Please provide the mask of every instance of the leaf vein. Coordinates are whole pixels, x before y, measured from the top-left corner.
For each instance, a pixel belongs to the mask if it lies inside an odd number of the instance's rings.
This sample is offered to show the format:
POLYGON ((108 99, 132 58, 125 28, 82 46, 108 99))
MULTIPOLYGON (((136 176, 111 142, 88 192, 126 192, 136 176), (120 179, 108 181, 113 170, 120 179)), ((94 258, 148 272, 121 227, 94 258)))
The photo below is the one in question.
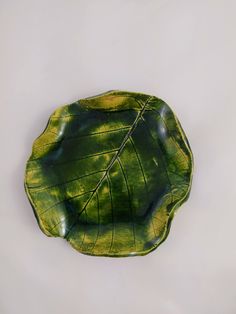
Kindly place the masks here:
MULTIPOLYGON (((89 155, 79 158, 68 160, 65 161, 60 163, 56 163, 48 165, 46 165, 51 167, 49 168, 52 168, 56 166, 58 166, 69 163, 74 162, 75 162, 86 159, 99 156, 113 153, 118 151, 118 149, 113 149, 111 150, 94 154, 89 155)), ((35 170, 40 169, 41 166, 44 166, 42 165, 38 166, 40 167, 35 167, 28 170, 28 171, 32 171, 35 170)), ((39 159, 32 159, 27 162, 32 162, 40 159, 42 158, 37 158, 39 159)))
POLYGON ((111 208, 112 224, 112 231, 111 242, 109 252, 111 252, 114 241, 114 230, 115 226, 114 217, 114 209, 113 202, 112 193, 111 186, 111 182, 109 174, 107 174, 107 178, 109 190, 110 200, 111 204, 111 208))
MULTIPOLYGON (((135 152, 137 158, 142 174, 144 182, 146 193, 147 200, 149 201, 149 195, 148 191, 146 178, 145 176, 143 167, 141 162, 140 157, 136 149, 135 144, 133 141, 132 137, 131 136, 130 141, 131 143, 135 152)), ((154 234, 156 237, 156 234, 154 226, 152 219, 151 218, 152 229, 153 228, 154 234)))
POLYGON ((71 140, 76 140, 81 138, 86 137, 97 135, 103 134, 106 133, 110 133, 125 130, 130 128, 130 126, 126 126, 124 127, 115 129, 104 131, 98 132, 87 134, 76 136, 69 136, 65 138, 58 141, 47 143, 43 145, 38 145, 34 146, 34 148, 39 149, 43 148, 43 147, 52 145, 57 144, 71 140))
POLYGON ((56 187, 60 186, 65 185, 74 181, 80 180, 80 179, 91 176, 98 173, 106 171, 104 170, 106 169, 94 172, 81 176, 74 178, 70 180, 55 184, 56 185, 47 186, 43 188, 41 188, 42 185, 36 187, 32 187, 28 186, 27 187, 33 191, 31 192, 37 192, 45 190, 56 187))
POLYGON ((98 219, 98 223, 97 225, 98 229, 96 238, 94 242, 94 244, 91 250, 91 254, 93 252, 98 240, 100 232, 100 214, 99 201, 99 197, 97 192, 96 190, 97 203, 97 207, 98 219))
POLYGON ((165 170, 167 179, 169 184, 171 196, 171 204, 173 201, 172 184, 170 180, 167 168, 166 162, 162 155, 164 155, 164 152, 158 140, 156 141, 152 134, 148 124, 147 123, 144 117, 142 117, 142 119, 144 123, 145 126, 154 142, 157 143, 158 146, 160 151, 162 152, 159 154, 162 161, 164 167, 162 168, 165 170))
POLYGON ((131 197, 129 188, 128 184, 128 180, 125 173, 124 169, 122 165, 122 163, 119 157, 118 156, 118 161, 123 174, 126 185, 127 192, 129 201, 129 205, 132 218, 133 234, 135 249, 136 247, 136 236, 135 231, 134 218, 134 214, 131 202, 131 197))
POLYGON ((42 216, 43 215, 48 211, 54 207, 64 202, 65 201, 71 200, 77 198, 86 194, 92 193, 94 191, 89 191, 79 194, 75 195, 72 197, 65 199, 62 200, 54 204, 48 208, 44 211, 39 214, 39 216, 42 216))

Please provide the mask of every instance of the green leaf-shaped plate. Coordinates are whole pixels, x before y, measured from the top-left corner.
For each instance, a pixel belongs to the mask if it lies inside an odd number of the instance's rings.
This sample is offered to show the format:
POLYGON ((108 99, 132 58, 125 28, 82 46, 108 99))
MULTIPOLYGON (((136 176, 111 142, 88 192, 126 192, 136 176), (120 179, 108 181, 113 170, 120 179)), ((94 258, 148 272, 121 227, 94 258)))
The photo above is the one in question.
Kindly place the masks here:
POLYGON ((167 104, 156 97, 143 94, 118 91, 112 91, 94 97, 83 99, 57 109, 51 116, 45 130, 34 142, 32 153, 27 163, 25 179, 25 189, 41 229, 47 236, 61 237, 67 239, 74 248, 82 253, 91 255, 119 257, 123 256, 144 255, 155 249, 167 237, 172 219, 177 209, 188 197, 191 185, 193 161, 190 147, 178 120, 167 104))

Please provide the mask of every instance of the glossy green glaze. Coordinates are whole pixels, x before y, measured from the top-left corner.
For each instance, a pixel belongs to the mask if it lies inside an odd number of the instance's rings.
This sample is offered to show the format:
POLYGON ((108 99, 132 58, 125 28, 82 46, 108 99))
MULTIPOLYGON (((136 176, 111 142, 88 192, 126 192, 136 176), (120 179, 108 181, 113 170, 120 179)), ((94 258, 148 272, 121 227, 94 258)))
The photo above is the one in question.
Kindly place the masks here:
POLYGON ((107 93, 75 102, 57 109, 50 118, 45 130, 34 143, 32 153, 27 163, 25 179, 25 188, 41 229, 48 236, 61 237, 67 239, 74 248, 82 253, 91 255, 119 257, 123 256, 144 255, 155 249, 167 237, 172 219, 176 210, 188 197, 191 185, 193 161, 190 147, 178 120, 167 104, 156 97, 142 94, 118 91, 112 91, 107 93))

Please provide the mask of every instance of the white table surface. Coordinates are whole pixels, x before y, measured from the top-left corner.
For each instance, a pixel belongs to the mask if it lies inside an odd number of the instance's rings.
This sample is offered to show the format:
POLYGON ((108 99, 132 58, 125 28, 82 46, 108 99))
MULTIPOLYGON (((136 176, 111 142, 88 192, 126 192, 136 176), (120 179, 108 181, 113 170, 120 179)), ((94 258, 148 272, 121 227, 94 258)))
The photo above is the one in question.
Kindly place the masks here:
POLYGON ((0 183, 1 191, 0 214, 0 314, 63 314, 67 313, 96 314, 236 314, 236 207, 235 203, 236 189, 235 177, 236 145, 236 1, 224 0, 132 0, 42 0, 38 1, 22 0, 0 0, 0 46, 1 170, 0 183), (66 241, 58 238, 47 238, 39 229, 23 189, 24 167, 31 150, 32 141, 43 131, 50 114, 59 106, 87 96, 92 96, 113 89, 138 91, 159 96, 169 104, 179 117, 191 145, 195 159, 195 170, 191 198, 182 207, 174 219, 169 237, 156 251, 144 257, 114 259, 90 257, 80 254, 71 248, 66 241))

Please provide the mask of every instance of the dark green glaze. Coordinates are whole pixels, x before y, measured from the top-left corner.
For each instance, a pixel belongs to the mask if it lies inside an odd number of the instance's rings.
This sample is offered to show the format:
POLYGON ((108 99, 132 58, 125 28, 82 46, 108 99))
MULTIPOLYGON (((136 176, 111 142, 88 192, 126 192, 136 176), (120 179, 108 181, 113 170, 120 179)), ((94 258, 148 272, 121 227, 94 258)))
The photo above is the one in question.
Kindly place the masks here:
POLYGON ((98 96, 80 100, 72 104, 61 107, 52 114, 45 130, 34 143, 32 153, 27 163, 25 179, 25 188, 41 229, 47 236, 62 237, 67 239, 74 248, 84 254, 119 257, 123 256, 144 255, 155 249, 167 237, 172 219, 176 210, 188 197, 191 185, 193 161, 190 147, 178 120, 167 104, 154 96, 118 91, 112 91, 98 96))

